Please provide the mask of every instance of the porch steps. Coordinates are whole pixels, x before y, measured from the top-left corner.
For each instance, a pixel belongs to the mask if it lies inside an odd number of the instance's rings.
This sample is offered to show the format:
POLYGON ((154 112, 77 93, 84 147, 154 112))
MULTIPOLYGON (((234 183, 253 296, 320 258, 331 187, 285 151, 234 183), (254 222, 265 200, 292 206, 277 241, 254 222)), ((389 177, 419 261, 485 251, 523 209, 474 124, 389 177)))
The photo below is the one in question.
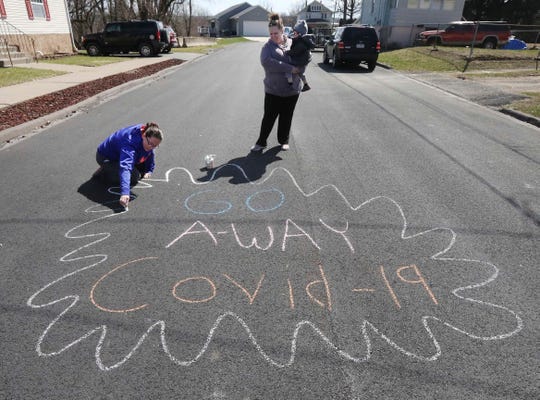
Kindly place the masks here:
POLYGON ((12 65, 28 63, 34 62, 33 58, 29 56, 26 53, 20 52, 17 46, 9 45, 5 45, 0 44, 0 68, 7 67, 11 67, 12 65))

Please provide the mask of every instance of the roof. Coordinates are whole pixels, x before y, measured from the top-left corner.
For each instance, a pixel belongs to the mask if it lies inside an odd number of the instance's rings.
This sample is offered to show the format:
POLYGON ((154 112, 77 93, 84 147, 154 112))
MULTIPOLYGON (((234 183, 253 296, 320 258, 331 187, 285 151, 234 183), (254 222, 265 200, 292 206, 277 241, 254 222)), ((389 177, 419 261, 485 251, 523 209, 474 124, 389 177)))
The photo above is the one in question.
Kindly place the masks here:
POLYGON ((308 4, 303 8, 300 11, 300 13, 307 12, 310 10, 313 3, 317 3, 316 4, 321 6, 321 12, 332 12, 332 10, 331 10, 323 4, 322 3, 321 1, 312 1, 312 2, 308 4))
POLYGON ((228 8, 215 15, 214 18, 216 19, 233 11, 238 8, 244 7, 245 8, 250 8, 252 7, 251 4, 250 4, 246 2, 242 2, 244 3, 239 3, 228 8))
POLYGON ((254 10, 259 8, 266 12, 268 11, 263 8, 263 7, 256 5, 258 6, 252 6, 248 8, 243 10, 236 14, 230 17, 232 19, 237 19, 242 16, 249 13, 254 10))

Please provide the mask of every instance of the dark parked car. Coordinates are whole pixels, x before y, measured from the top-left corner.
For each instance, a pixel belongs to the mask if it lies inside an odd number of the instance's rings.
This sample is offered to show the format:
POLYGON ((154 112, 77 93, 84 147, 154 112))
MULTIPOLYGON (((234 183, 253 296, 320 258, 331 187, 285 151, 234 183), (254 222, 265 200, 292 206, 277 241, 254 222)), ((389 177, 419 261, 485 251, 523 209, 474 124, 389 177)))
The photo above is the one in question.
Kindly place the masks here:
POLYGON ((323 62, 327 64, 331 63, 336 68, 344 63, 358 65, 362 63, 366 64, 370 72, 375 69, 381 46, 377 33, 373 27, 364 25, 346 25, 337 28, 332 37, 325 43, 323 51, 323 62))
POLYGON ((83 37, 82 44, 89 56, 105 55, 117 53, 128 53, 132 51, 138 51, 143 57, 152 56, 160 53, 167 44, 161 40, 161 32, 163 25, 160 21, 150 20, 136 21, 114 22, 107 23, 103 32, 88 34, 83 37))

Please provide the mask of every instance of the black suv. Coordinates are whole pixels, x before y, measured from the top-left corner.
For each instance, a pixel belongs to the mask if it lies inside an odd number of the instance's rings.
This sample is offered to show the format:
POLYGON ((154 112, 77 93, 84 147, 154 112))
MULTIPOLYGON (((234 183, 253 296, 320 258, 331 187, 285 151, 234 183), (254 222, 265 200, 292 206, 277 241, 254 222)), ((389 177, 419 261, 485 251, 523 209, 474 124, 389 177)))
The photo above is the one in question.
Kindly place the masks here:
POLYGON ((323 51, 323 61, 326 65, 331 61, 333 66, 336 68, 342 64, 345 63, 358 65, 365 62, 370 72, 375 69, 379 53, 381 48, 377 33, 373 27, 365 25, 346 25, 337 28, 332 37, 325 43, 323 51))
POLYGON ((150 20, 143 20, 139 21, 133 20, 134 21, 116 22, 107 23, 103 32, 88 34, 83 37, 82 44, 89 56, 106 55, 113 53, 128 53, 132 51, 137 51, 144 57, 156 55, 160 53, 167 44, 162 40, 161 35, 164 28, 160 21, 150 20))

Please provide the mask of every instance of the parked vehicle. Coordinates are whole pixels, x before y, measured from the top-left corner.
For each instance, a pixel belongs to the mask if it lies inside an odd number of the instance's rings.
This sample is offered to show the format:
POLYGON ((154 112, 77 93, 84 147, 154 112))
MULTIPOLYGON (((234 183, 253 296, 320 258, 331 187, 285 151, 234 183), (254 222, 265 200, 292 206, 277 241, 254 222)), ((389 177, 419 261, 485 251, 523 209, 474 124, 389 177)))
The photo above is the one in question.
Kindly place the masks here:
POLYGON ((326 42, 330 37, 332 32, 331 29, 321 28, 317 29, 314 29, 312 33, 314 38, 315 47, 318 48, 324 48, 324 46, 326 42))
POLYGON ((178 47, 177 36, 175 32, 171 26, 165 26, 161 31, 161 39, 166 45, 162 48, 161 52, 164 53, 169 53, 173 47, 178 47))
POLYGON ((87 34, 83 38, 82 45, 90 56, 105 55, 117 53, 128 53, 132 51, 138 51, 143 57, 152 56, 160 53, 167 44, 161 40, 161 32, 163 25, 160 21, 150 20, 133 20, 135 21, 113 22, 107 23, 103 32, 87 34))
POLYGON ((292 37, 293 32, 293 28, 289 26, 285 26, 283 30, 285 36, 290 37, 288 38, 292 37))
POLYGON ((379 53, 381 48, 379 39, 376 31, 373 27, 365 25, 347 25, 337 28, 332 37, 325 43, 323 51, 323 60, 324 64, 332 63, 334 69, 345 63, 357 65, 363 63, 367 64, 368 69, 370 72, 375 69, 379 53))
POLYGON ((443 45, 466 46, 480 46, 485 48, 492 49, 505 45, 508 41, 511 35, 510 27, 507 23, 489 22, 456 21, 451 23, 445 30, 429 30, 421 32, 417 35, 416 44, 425 45, 443 45))

